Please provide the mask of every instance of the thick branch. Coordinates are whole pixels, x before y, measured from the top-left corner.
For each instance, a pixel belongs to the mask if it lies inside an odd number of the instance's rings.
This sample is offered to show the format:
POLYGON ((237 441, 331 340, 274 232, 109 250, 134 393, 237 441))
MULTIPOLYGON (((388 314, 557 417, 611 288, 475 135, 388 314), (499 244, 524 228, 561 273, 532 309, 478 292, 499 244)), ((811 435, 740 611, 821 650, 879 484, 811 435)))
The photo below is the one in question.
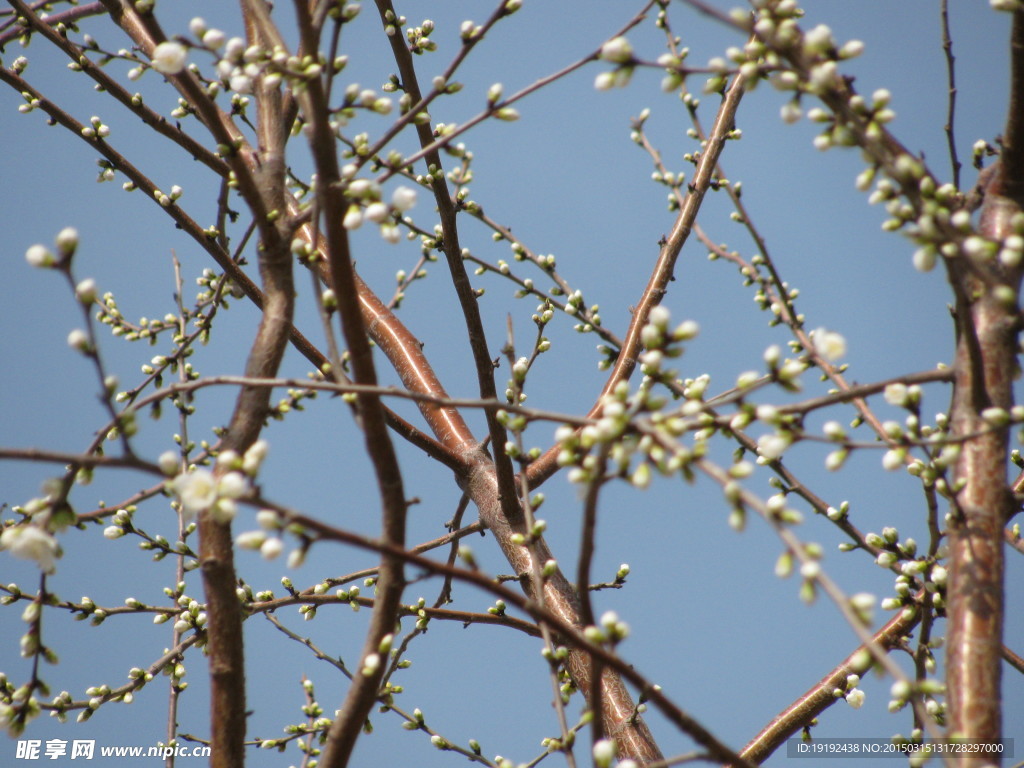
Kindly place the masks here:
POLYGON ((1024 200, 1024 11, 1014 11, 1011 38, 1011 89, 1009 101, 1007 121, 1002 140, 1001 162, 1004 170, 1000 193, 1020 203, 1024 200))
MULTIPOLYGON (((341 186, 334 134, 330 124, 330 112, 321 80, 315 78, 308 81, 299 99, 310 126, 309 140, 318 175, 317 198, 325 227, 331 285, 338 299, 342 330, 349 351, 354 380, 359 384, 376 385, 377 381, 371 350, 359 304, 357 280, 349 249, 347 233, 342 224, 345 201, 341 186)), ((381 662, 380 654, 386 654, 383 644, 390 638, 404 585, 404 571, 402 558, 386 555, 382 558, 377 585, 377 597, 364 644, 360 673, 354 677, 340 710, 331 727, 322 765, 332 768, 347 765, 364 723, 377 697, 377 692, 387 665, 381 662)), ((381 499, 382 541, 394 547, 404 548, 406 504, 402 479, 393 445, 388 434, 384 408, 378 395, 367 391, 357 395, 357 405, 367 451, 373 465, 381 499)), ((269 41, 283 49, 283 42, 269 18, 269 7, 261 0, 247 0, 245 7, 269 41)), ((309 10, 304 2, 297 1, 295 8, 305 49, 315 48, 315 37, 309 10)))
MULTIPOLYGON (((435 168, 432 187, 438 208, 442 230, 442 246, 464 318, 477 376, 480 396, 484 399, 496 399, 497 395, 494 379, 494 369, 475 293, 466 270, 459 243, 455 204, 449 192, 439 151, 435 148, 428 150, 424 158, 428 166, 435 168)), ((500 499, 503 513, 508 520, 520 515, 511 460, 503 453, 508 435, 494 413, 488 412, 486 416, 491 443, 500 499)), ((388 39, 402 78, 403 87, 415 104, 423 100, 411 55, 401 35, 391 35, 388 39)), ((417 123, 417 136, 422 147, 427 148, 433 144, 434 136, 429 123, 417 123)), ((377 5, 383 24, 388 26, 387 14, 395 15, 391 0, 377 0, 377 5)))
MULTIPOLYGON (((1015 296, 1020 284, 1019 269, 1005 270, 997 262, 975 263, 968 270, 960 259, 948 261, 950 280, 957 297, 958 341, 954 366, 955 383, 951 414, 954 436, 975 435, 964 443, 955 471, 956 482, 963 486, 955 498, 949 535, 952 566, 948 590, 947 679, 950 733, 991 742, 1001 737, 1000 661, 1004 608, 1004 564, 1003 527, 1016 508, 1007 480, 1008 429, 994 429, 982 416, 998 408, 1008 412, 1012 405, 1012 380, 1016 365, 1017 309, 1006 301, 1006 288, 1015 296)), ((999 241, 1012 232, 1011 219, 1021 214, 1019 205, 998 193, 1005 168, 996 170, 986 191, 980 227, 985 236, 999 241)), ((957 764, 963 766, 988 765, 986 760, 966 756, 957 764)))

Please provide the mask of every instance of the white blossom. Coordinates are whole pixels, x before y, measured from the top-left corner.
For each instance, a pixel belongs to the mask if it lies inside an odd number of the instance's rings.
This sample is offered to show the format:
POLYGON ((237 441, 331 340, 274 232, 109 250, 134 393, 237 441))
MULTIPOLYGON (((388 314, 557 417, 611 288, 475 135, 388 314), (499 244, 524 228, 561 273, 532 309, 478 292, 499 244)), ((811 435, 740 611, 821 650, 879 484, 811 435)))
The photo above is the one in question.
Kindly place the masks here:
POLYGON ((899 468, 903 463, 905 455, 904 451, 901 449, 890 449, 883 455, 882 462, 883 468, 889 471, 892 471, 899 468))
POLYGON ((392 206, 396 211, 405 212, 415 206, 417 199, 417 191, 405 186, 399 186, 394 192, 392 196, 392 206))
POLYGON ((783 121, 788 124, 792 124, 797 122, 801 119, 802 113, 799 103, 790 101, 785 104, 780 110, 780 114, 783 121))
POLYGON ((152 67, 164 75, 173 75, 178 74, 184 70, 187 58, 187 50, 184 45, 176 41, 166 41, 157 45, 152 54, 152 67))
POLYGON ((847 349, 846 339, 841 334, 822 328, 818 328, 812 335, 812 339, 815 349, 821 356, 830 361, 835 361, 840 359, 845 356, 847 349))
POLYGON ((226 38, 225 34, 223 31, 216 29, 210 29, 203 34, 202 39, 203 44, 208 48, 213 49, 217 49, 224 45, 226 38))
POLYGON ((94 278, 88 278, 79 282, 76 286, 75 290, 76 298, 84 304, 92 304, 96 299, 97 290, 94 278))
POLYGON ((239 534, 235 539, 235 543, 239 548, 252 550, 261 549, 268 539, 265 532, 256 530, 254 531, 247 531, 239 534))
POLYGON ((894 406, 901 407, 907 405, 909 401, 908 388, 905 384, 897 382, 886 385, 883 395, 886 402, 894 406))
POLYGON ((603 91, 610 90, 615 87, 616 81, 614 73, 610 72, 601 72, 595 77, 594 86, 596 90, 603 91))
POLYGON ((180 499, 184 516, 189 520, 197 514, 210 508, 217 501, 217 480, 210 471, 203 469, 196 469, 189 473, 180 475, 172 481, 171 486, 180 499))
POLYGON ((845 699, 849 705, 855 709, 859 709, 863 704, 865 700, 865 695, 864 691, 858 688, 854 688, 845 694, 845 699))
POLYGON ((239 94, 247 94, 252 92, 253 88, 253 83, 251 78, 240 69, 235 69, 229 80, 229 88, 233 91, 239 94))
POLYGON ((219 498, 210 509, 209 513, 214 521, 223 524, 231 522, 237 514, 238 506, 232 499, 226 498, 219 498))
POLYGON ((242 498, 248 491, 248 481, 242 473, 238 472, 230 472, 220 477, 216 487, 218 498, 235 499, 242 498))
POLYGON ((175 476, 180 468, 181 461, 178 452, 172 450, 168 450, 161 454, 158 460, 158 465, 163 473, 168 476, 175 476))
POLYGON ((363 221, 363 215, 361 209, 356 205, 350 205, 343 219, 343 226, 348 230, 354 230, 359 228, 363 221))
POLYGON ((7 528, 0 535, 0 549, 7 550, 17 558, 35 561, 42 571, 52 574, 55 570, 55 561, 59 553, 59 546, 56 540, 50 533, 35 525, 20 525, 7 528))

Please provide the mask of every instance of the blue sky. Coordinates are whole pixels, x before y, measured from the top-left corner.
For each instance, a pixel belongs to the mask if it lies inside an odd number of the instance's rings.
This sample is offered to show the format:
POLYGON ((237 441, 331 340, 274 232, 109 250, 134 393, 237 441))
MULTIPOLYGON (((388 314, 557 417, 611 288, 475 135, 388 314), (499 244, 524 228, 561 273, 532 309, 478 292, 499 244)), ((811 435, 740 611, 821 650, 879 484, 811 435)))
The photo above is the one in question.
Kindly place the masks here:
MULTIPOLYGON (((707 481, 658 480, 645 493, 612 484, 603 495, 594 574, 606 581, 624 561, 633 569, 626 589, 595 594, 597 610, 616 610, 634 631, 621 653, 717 735, 737 748, 857 646, 856 638, 827 599, 808 606, 798 601, 798 581, 772 575, 782 544, 756 519, 742 535, 729 530, 720 492, 707 481)), ((148 199, 96 182, 96 152, 36 114, 18 115, 19 94, 0 89, 1 177, 0 303, 5 306, 0 444, 80 452, 103 421, 93 369, 64 342, 82 318, 60 276, 26 266, 24 249, 72 225, 82 234, 75 274, 113 292, 127 318, 174 312, 172 254, 181 260, 186 298, 208 260, 148 199)), ((689 171, 681 156, 696 149, 679 100, 658 90, 659 71, 639 71, 628 89, 597 93, 593 78, 608 65, 593 64, 519 103, 520 121, 486 123, 463 138, 475 155, 472 197, 537 252, 557 254, 560 273, 601 309, 604 323, 621 335, 672 218, 646 156, 629 138, 630 118, 650 107, 649 130, 671 168, 689 171)), ((922 276, 911 267, 912 243, 879 229, 885 215, 853 187, 861 163, 856 151, 815 151, 812 124, 784 125, 778 114, 785 97, 764 84, 744 99, 738 120, 744 139, 729 143, 721 163, 730 179, 744 181, 744 198, 811 327, 828 326, 847 337, 851 380, 865 382, 927 368, 952 358, 951 295, 940 270, 922 276)), ((541 754, 540 739, 557 734, 539 642, 508 630, 436 623, 410 649, 401 706, 422 708, 428 723, 454 742, 477 738, 486 753, 525 762, 541 754)), ((862 39, 867 51, 847 66, 862 94, 884 86, 893 93, 894 133, 944 181, 951 177, 943 127, 947 91, 936 2, 807 0, 804 28, 828 22, 839 41, 862 39)), ((322 396, 264 433, 272 448, 260 483, 268 496, 337 524, 374 535, 378 507, 359 435, 346 408, 322 396)), ((479 111, 488 85, 501 81, 507 95, 593 51, 641 6, 608 1, 547 4, 526 0, 523 10, 498 26, 459 72, 464 91, 433 108, 434 121, 461 122, 479 111)), ((788 340, 783 328, 771 328, 731 266, 714 262, 694 240, 685 247, 666 303, 677 320, 693 318, 703 329, 678 365, 682 376, 712 375, 711 391, 727 389, 741 371, 760 368, 764 347, 788 340)), ((112 128, 111 142, 165 188, 183 186, 182 204, 202 225, 210 225, 217 188, 179 148, 151 139, 136 120, 68 71, 61 53, 35 40, 25 77, 82 121, 99 114, 112 128)), ((982 3, 950 9, 958 75, 957 147, 969 186, 971 144, 999 134, 1005 115, 1008 20, 982 3)), ((246 623, 251 735, 272 739, 286 723, 303 722, 301 677, 313 679, 321 706, 330 712, 344 697, 345 680, 259 616, 246 623)), ((161 654, 171 633, 141 617, 113 617, 96 629, 52 612, 45 621, 46 638, 62 660, 43 677, 79 699, 88 685, 121 684, 131 666, 146 666, 161 654)), ((109 542, 94 528, 60 538, 66 552, 49 587, 63 598, 118 606, 129 596, 157 604, 174 577, 170 561, 154 565, 130 538, 109 542)), ((919 484, 907 474, 881 472, 878 452, 859 452, 841 473, 824 472, 820 447, 798 446, 789 457, 792 467, 829 502, 850 501, 854 523, 871 532, 890 524, 925 541, 919 484)), ((438 262, 410 291, 399 315, 419 338, 451 395, 474 397, 475 377, 444 266, 438 262)), ((563 316, 547 329, 554 346, 529 375, 529 405, 554 411, 585 413, 603 382, 593 336, 580 336, 563 316)), ((98 745, 152 744, 165 737, 165 688, 157 679, 129 705, 108 704, 81 728, 41 718, 28 733, 33 738, 94 738, 98 745)), ((437 537, 460 499, 449 472, 397 440, 408 495, 423 500, 410 511, 410 543, 437 537)), ((348 548, 322 544, 299 571, 240 552, 239 572, 255 588, 277 591, 283 574, 302 587, 370 565, 373 558, 348 548)), ((890 680, 868 677, 862 710, 839 703, 823 715, 816 736, 884 738, 910 729, 909 715, 886 712, 890 680)), ((434 750, 393 715, 375 714, 375 732, 361 740, 352 765, 450 765, 463 759, 434 750)), ((858 553, 840 554, 836 529, 811 516, 797 532, 826 548, 825 569, 849 593, 891 594, 893 577, 858 553)), ((203 375, 240 373, 258 315, 240 300, 221 315, 211 343, 191 359, 203 375)), ((534 299, 513 299, 513 287, 488 274, 477 278, 490 349, 497 358, 511 312, 520 349, 531 341, 534 299)), ((353 664, 359 654, 367 611, 323 610, 307 623, 291 608, 279 612, 280 621, 353 664)), ((394 67, 370 6, 343 39, 350 79, 378 90, 394 67)), ((424 83, 445 67, 464 18, 484 19, 490 5, 441 2, 399 8, 413 24, 429 16, 437 23, 439 52, 416 60, 424 83)), ((560 561, 574 569, 582 502, 562 474, 545 484, 549 542, 560 561)), ((416 264, 417 245, 388 246, 366 227, 353 238, 358 270, 384 297, 392 295, 395 272, 416 264)), ((672 20, 696 67, 742 41, 739 36, 676 3, 672 20)), ((111 471, 72 495, 80 513, 124 499, 152 481, 140 475, 111 471)), ((0 502, 23 504, 56 469, 28 463, 0 462, 0 502)), ((139 366, 169 347, 132 345, 105 335, 100 344, 105 362, 127 387, 139 380, 139 366)), ((233 35, 240 30, 229 3, 166 3, 165 30, 182 33, 196 13, 233 35)), ((701 221, 710 236, 750 255, 753 247, 733 222, 722 195, 710 194, 701 221)), ((180 731, 202 735, 207 719, 203 662, 190 661, 180 731)), ((231 392, 219 389, 201 392, 189 434, 203 440, 230 417, 231 392)), ((18 653, 20 607, 9 607, 0 625, 0 670, 19 683, 28 672, 18 653)), ((1004 681, 1006 736, 1024 737, 1024 685, 1007 666, 1004 681)), ((140 420, 139 444, 152 458, 171 447, 176 422, 169 407, 160 421, 140 420)), ((507 247, 467 220, 462 243, 489 262, 511 258, 507 247)), ((173 537, 175 521, 166 501, 154 499, 137 513, 147 531, 173 537)), ((691 742, 654 713, 649 721, 666 756, 691 750, 691 742)), ((629 35, 639 57, 653 61, 662 51, 658 32, 649 20, 629 35)), ((150 72, 138 86, 152 107, 169 113, 177 98, 150 72)), ((309 337, 321 340, 306 277, 300 274, 298 323, 309 337)), ((35 590, 35 570, 2 554, 0 581, 35 590)), ((500 574, 508 571, 490 537, 473 541, 481 566, 500 574)), ((116 30, 95 21, 82 26, 109 49, 128 45, 116 30)), ((455 608, 484 611, 492 599, 457 585, 455 608)), ((1022 563, 1010 556, 1007 605, 1021 605, 1022 563)), ((252 766, 299 764, 299 752, 249 754, 252 766)), ((410 585, 405 600, 434 599, 440 584, 429 579, 410 585)), ((925 415, 947 408, 948 389, 926 389, 925 415)), ((1006 641, 1020 653, 1024 619, 1010 611, 1006 641)), ((527 431, 527 444, 548 447, 554 426, 543 422, 527 431)), ((281 373, 303 378, 309 365, 290 349, 281 373)), ((359 116, 352 130, 380 134, 388 118, 359 116)), ((311 168, 301 140, 288 158, 301 176, 311 168)), ((432 209, 422 193, 413 218, 430 228, 432 209)), ((773 492, 762 470, 747 485, 765 497, 773 492)), ((716 97, 706 96, 700 118, 710 125, 716 97)), ((0 740, 0 762, 11 762, 15 744, 0 740)), ((235 530, 255 528, 251 513, 242 513, 235 530)), ((23 52, 13 43, 2 56, 5 66, 23 52)), ((468 414, 477 435, 486 434, 479 414, 468 414)), ((899 418, 899 412, 879 402, 881 418, 899 418)), ((410 152, 414 139, 405 134, 396 146, 410 152)), ((848 422, 853 412, 839 409, 829 417, 848 422)), ((201 600, 197 576, 187 590, 201 600)), ((383 381, 395 381, 380 358, 383 381)), ((791 762, 780 752, 767 765, 791 762)))

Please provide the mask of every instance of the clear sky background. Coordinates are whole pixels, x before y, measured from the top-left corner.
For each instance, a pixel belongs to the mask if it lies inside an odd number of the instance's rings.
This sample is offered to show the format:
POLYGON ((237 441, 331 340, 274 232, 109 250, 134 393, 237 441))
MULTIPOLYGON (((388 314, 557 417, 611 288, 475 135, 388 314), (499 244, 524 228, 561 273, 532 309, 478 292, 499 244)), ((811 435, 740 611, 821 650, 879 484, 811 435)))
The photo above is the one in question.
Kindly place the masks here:
MULTIPOLYGON (((633 568, 626 589, 595 594, 597 611, 615 609, 634 631, 621 653, 721 739, 738 748, 856 647, 856 637, 827 599, 808 606, 798 600, 799 581, 772 575, 782 544, 756 519, 742 535, 729 530, 720 492, 705 481, 689 487, 674 479, 657 481, 643 494, 612 484, 603 496, 594 579, 610 580, 623 561, 633 568)), ((0 303, 4 308, 0 341, 0 445, 81 452, 103 419, 94 370, 64 342, 82 318, 60 276, 26 266, 24 249, 72 225, 82 233, 75 273, 114 293, 126 318, 159 317, 174 311, 172 253, 181 260, 187 300, 208 258, 140 193, 125 194, 117 183, 95 184, 97 152, 38 114, 18 115, 19 94, 0 89, 0 303)), ((672 219, 647 157, 629 138, 630 118, 649 106, 648 130, 672 169, 691 171, 681 156, 696 149, 684 107, 658 89, 659 71, 639 71, 628 89, 597 93, 592 81, 607 65, 593 64, 518 103, 518 123, 486 123, 462 139, 475 154, 472 197, 538 253, 555 253, 561 273, 621 336, 672 219)), ((778 112, 787 97, 764 84, 744 98, 737 121, 744 139, 728 144, 721 163, 730 179, 744 181, 744 198, 785 279, 801 291, 798 304, 810 328, 829 327, 847 337, 851 380, 867 382, 952 361, 951 295, 941 271, 920 275, 911 266, 912 243, 879 229, 884 217, 852 184, 861 167, 857 151, 813 149, 814 125, 783 125, 778 112)), ((414 665, 394 679, 406 689, 397 704, 422 708, 428 723, 452 742, 480 741, 484 754, 525 762, 541 754, 540 739, 558 734, 539 642, 506 629, 434 623, 408 654, 414 665)), ((948 98, 937 1, 807 0, 804 29, 827 22, 838 40, 863 39, 866 54, 843 66, 861 93, 891 89, 895 134, 943 180, 951 178, 944 124, 948 98)), ((374 535, 379 509, 359 433, 339 400, 323 397, 264 432, 272 447, 261 482, 268 496, 339 525, 374 535)), ((465 90, 433 108, 434 121, 462 122, 480 110, 487 87, 500 81, 508 94, 590 53, 640 9, 640 2, 525 2, 522 11, 497 26, 458 74, 465 90)), ((682 376, 712 375, 711 393, 729 388, 739 372, 761 368, 764 347, 789 339, 782 328, 771 328, 731 266, 707 260, 705 249, 692 240, 683 251, 666 303, 676 319, 694 318, 703 330, 679 363, 682 376)), ((184 208, 204 226, 211 224, 217 187, 180 148, 149 137, 139 122, 67 69, 62 53, 38 39, 27 52, 9 44, 3 65, 25 52, 30 81, 83 122, 95 113, 113 128, 110 142, 166 190, 179 183, 184 208)), ((1005 119, 1009 18, 982 3, 953 0, 950 11, 959 90, 955 129, 965 189, 972 183, 971 145, 999 134, 1005 119)), ((88 685, 122 685, 131 666, 147 666, 163 652, 171 632, 142 617, 113 617, 97 629, 52 612, 45 621, 45 638, 62 659, 42 676, 79 699, 88 685)), ((285 724, 303 722, 301 678, 310 677, 327 712, 340 705, 347 683, 260 616, 246 623, 251 737, 276 738, 285 724)), ((49 587, 63 598, 118 606, 128 597, 159 604, 174 577, 170 560, 154 566, 132 537, 107 542, 98 527, 60 538, 66 552, 49 587)), ((926 542, 919 482, 904 473, 883 474, 878 451, 857 453, 843 473, 827 474, 820 447, 796 447, 787 461, 830 504, 850 500, 853 523, 870 532, 889 524, 926 542)), ((422 341, 450 395, 475 397, 475 376, 445 267, 439 262, 410 291, 399 315, 422 341)), ((554 346, 530 373, 528 405, 553 411, 585 413, 603 383, 594 336, 579 336, 562 316, 547 329, 554 346)), ((150 745, 165 738, 165 684, 157 679, 129 705, 108 704, 80 728, 40 717, 27 734, 34 738, 95 738, 98 745, 150 745)), ((440 536, 460 497, 450 473, 396 438, 408 496, 423 500, 410 510, 410 544, 440 536)), ((911 729, 909 713, 888 714, 890 680, 868 676, 862 710, 840 702, 823 715, 815 736, 884 738, 911 729)), ((374 714, 375 733, 361 738, 352 765, 449 766, 464 759, 431 749, 424 734, 405 731, 394 714, 374 714)), ((301 587, 371 565, 372 557, 323 543, 299 571, 240 552, 236 564, 252 588, 276 590, 285 574, 301 587)), ((870 564, 863 553, 840 554, 835 528, 810 515, 799 534, 826 547, 825 568, 848 593, 892 594, 892 574, 870 564)), ((238 300, 218 318, 212 342, 191 360, 203 375, 240 374, 258 315, 238 300)), ((435 19, 439 52, 416 60, 423 83, 442 70, 457 49, 459 22, 488 16, 491 3, 411 2, 398 8, 413 23, 435 19)), ((521 350, 532 340, 534 299, 515 300, 512 286, 490 274, 476 279, 492 356, 500 354, 509 312, 521 350)), ((394 67, 370 4, 342 40, 350 79, 378 90, 394 67)), ((354 665, 369 612, 323 610, 308 623, 291 607, 277 618, 354 665)), ((544 486, 550 544, 563 566, 574 570, 582 503, 562 473, 544 486)), ((416 264, 418 245, 388 246, 364 227, 353 240, 358 270, 387 299, 397 272, 416 264)), ((696 67, 743 39, 676 2, 672 20, 696 67)), ((241 34, 232 3, 158 3, 166 31, 183 33, 194 14, 232 34, 241 34)), ((111 471, 72 495, 80 513, 120 501, 152 481, 143 476, 111 471)), ((24 504, 59 467, 0 461, 0 503, 24 504)), ((169 340, 145 348, 103 335, 101 354, 127 388, 150 357, 169 351, 169 340)), ((190 662, 179 721, 182 733, 207 733, 206 672, 198 656, 190 662)), ((1024 652, 1024 566, 1009 552, 1006 642, 1024 652)), ((720 197, 710 193, 701 222, 710 235, 749 256, 754 251, 720 197)), ((189 428, 193 439, 206 439, 231 416, 232 392, 204 390, 189 428)), ((0 610, 0 669, 19 684, 29 671, 18 655, 20 605, 0 610)), ((1004 668, 1005 733, 1024 751, 1024 691, 1019 673, 1004 668)), ((140 418, 139 446, 153 458, 171 447, 176 421, 169 407, 161 421, 140 418)), ((466 219, 462 243, 490 262, 512 258, 506 246, 466 219)), ((151 533, 174 537, 175 521, 165 500, 145 503, 135 519, 151 533)), ((653 712, 648 720, 666 756, 690 750, 692 742, 653 712)), ((299 325, 309 338, 322 339, 304 272, 299 274, 299 325)), ((629 34, 638 56, 653 61, 664 49, 651 20, 629 34)), ((36 570, 2 554, 0 581, 36 590, 36 570)), ((176 96, 151 72, 137 86, 164 115, 176 106, 176 96)), ((490 536, 473 542, 483 568, 508 572, 490 536)), ((302 756, 292 748, 285 754, 251 751, 251 766, 297 765, 302 756)), ((82 24, 106 48, 116 50, 129 42, 104 22, 82 24)), ((492 599, 458 584, 455 608, 484 611, 492 599)), ((928 388, 923 411, 928 417, 948 407, 948 389, 928 388)), ((410 584, 404 600, 435 599, 437 580, 410 584)), ((389 118, 360 116, 351 129, 379 136, 389 118)), ((289 158, 300 177, 310 172, 304 141, 297 140, 289 158)), ((549 446, 554 426, 540 423, 526 433, 529 445, 549 446)), ((309 364, 290 349, 281 374, 303 378, 309 364)), ((413 218, 430 228, 432 207, 423 193, 413 218)), ((762 470, 747 485, 765 497, 773 492, 762 470)), ((13 765, 15 743, 0 739, 0 765, 13 765)), ((707 96, 700 117, 709 126, 718 98, 707 96)), ((235 530, 255 528, 251 512, 242 513, 235 530)), ((478 414, 467 414, 478 437, 487 433, 478 414)), ((192 574, 188 594, 202 600, 198 575, 192 574)), ((199 124, 188 119, 188 130, 211 146, 199 124)), ((395 146, 412 152, 415 138, 403 134, 395 146)), ((848 423, 853 410, 839 408, 828 416, 848 423)), ((881 418, 901 417, 878 399, 881 418)), ((397 381, 380 357, 382 380, 397 381)), ((783 750, 768 765, 789 765, 783 750)))

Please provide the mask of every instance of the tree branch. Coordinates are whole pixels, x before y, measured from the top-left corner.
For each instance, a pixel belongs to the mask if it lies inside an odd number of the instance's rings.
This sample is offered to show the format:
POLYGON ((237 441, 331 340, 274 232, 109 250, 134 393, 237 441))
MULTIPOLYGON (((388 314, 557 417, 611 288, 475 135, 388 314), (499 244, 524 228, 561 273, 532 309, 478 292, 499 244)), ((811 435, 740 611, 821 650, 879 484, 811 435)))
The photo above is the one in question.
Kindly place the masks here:
MULTIPOLYGON (((837 701, 834 690, 846 690, 847 677, 852 674, 863 675, 870 665, 865 666, 864 661, 867 645, 862 645, 824 677, 784 710, 774 717, 768 725, 744 747, 740 754, 752 763, 761 764, 782 744, 801 729, 809 726, 817 716, 837 701)), ((873 636, 874 643, 882 649, 890 650, 898 646, 921 620, 921 611, 901 611, 889 621, 873 636)))
MULTIPOLYGON (((660 303, 674 274, 676 261, 693 228, 705 194, 710 185, 719 158, 724 148, 727 135, 734 127, 736 113, 744 91, 745 79, 738 75, 726 92, 699 160, 688 194, 662 247, 647 285, 637 304, 614 367, 588 416, 593 417, 599 413, 605 396, 613 391, 618 383, 629 379, 635 368, 642 345, 641 334, 652 308, 660 303)), ((530 464, 527 473, 532 488, 538 486, 558 470, 557 459, 560 448, 555 444, 537 461, 530 464)))

